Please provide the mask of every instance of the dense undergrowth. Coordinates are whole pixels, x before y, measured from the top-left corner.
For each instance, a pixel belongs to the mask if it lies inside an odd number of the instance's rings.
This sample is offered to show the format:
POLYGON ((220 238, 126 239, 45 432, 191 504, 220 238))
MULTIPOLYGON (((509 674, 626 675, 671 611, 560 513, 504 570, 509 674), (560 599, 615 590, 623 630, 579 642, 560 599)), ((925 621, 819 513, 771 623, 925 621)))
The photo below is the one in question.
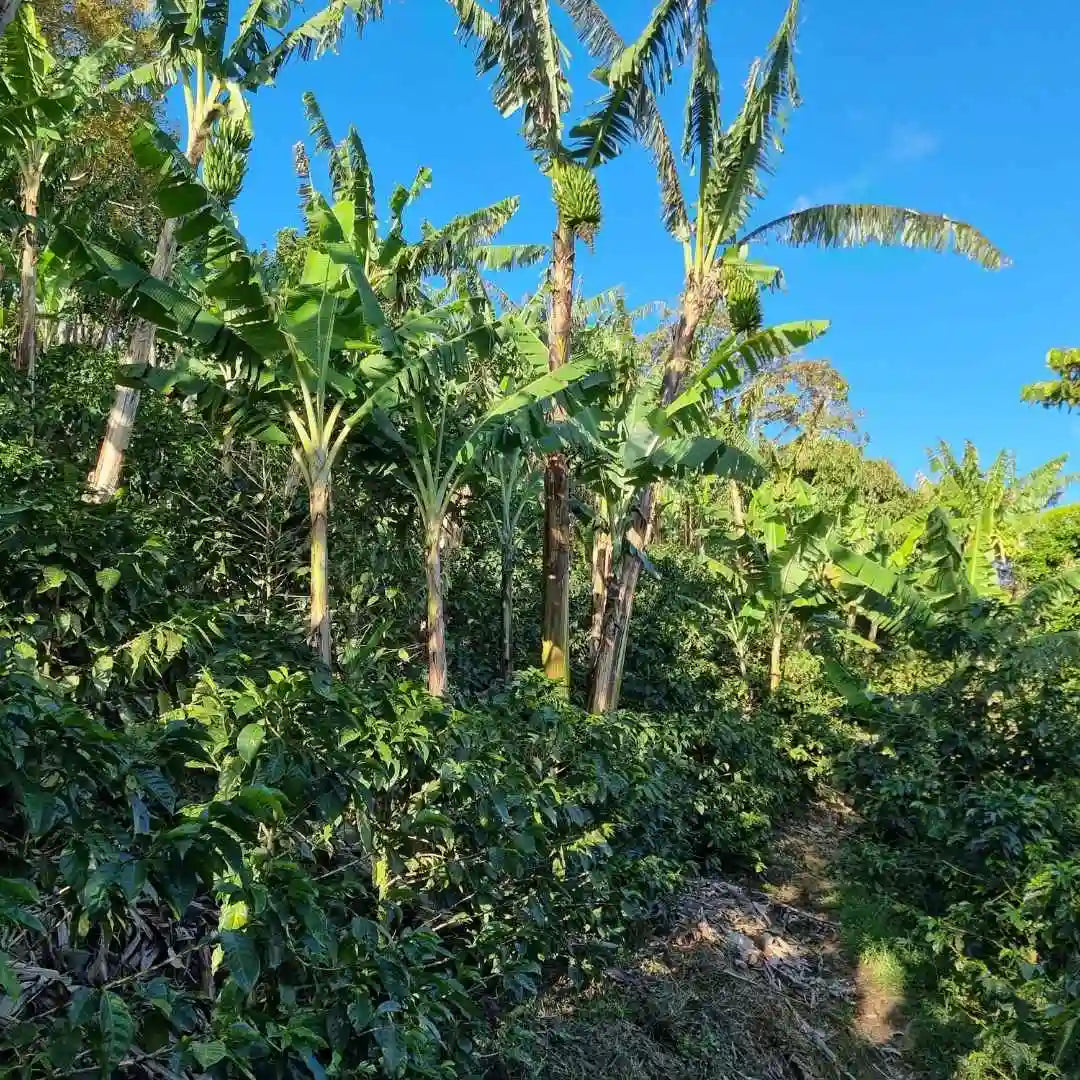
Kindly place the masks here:
MULTIPOLYGON (((888 638, 880 655, 846 657, 873 688, 844 715, 818 651, 792 647, 781 692, 766 696, 761 668, 739 678, 701 560, 675 542, 655 551, 628 657, 624 711, 602 719, 554 693, 527 664, 535 653, 536 535, 521 537, 515 658, 523 670, 507 685, 497 675, 497 580, 483 513, 464 507, 448 565, 454 699, 437 702, 418 684, 417 601, 407 582, 421 563, 400 509, 380 489, 357 496, 343 483, 336 538, 353 551, 334 572, 345 645, 340 673, 330 676, 295 632, 303 590, 302 514, 275 451, 236 448, 226 469, 200 420, 162 404, 154 437, 132 446, 129 489, 105 507, 81 500, 85 445, 107 404, 108 362, 92 351, 54 350, 41 363, 56 385, 28 433, 20 387, 0 398, 0 459, 6 494, 0 514, 0 1074, 24 1077, 499 1076, 507 1042, 502 1019, 546 987, 583 985, 637 939, 689 876, 768 865, 770 831, 826 782, 843 785, 862 821, 841 870, 840 911, 853 953, 889 961, 906 993, 907 1051, 920 1076, 1069 1077, 1080 1068, 1080 862, 1080 686, 1073 657, 1074 602, 1035 605, 1025 622, 1006 604, 958 614, 932 631, 888 638)), ((1068 528, 1037 551, 1031 583, 1073 558, 1068 528)), ((584 655, 589 596, 575 594, 576 653, 584 655)))
MULTIPOLYGON (((204 528, 216 513, 224 527, 234 504, 202 495, 196 516, 174 487, 178 471, 199 478, 202 430, 181 415, 164 418, 159 440, 135 448, 130 494, 99 507, 79 499, 82 463, 56 450, 64 431, 78 448, 82 425, 96 422, 85 386, 72 379, 70 398, 59 389, 28 439, 9 410, 2 456, 9 500, 0 512, 0 891, 0 1072, 16 1076, 462 1076, 493 1071, 499 1015, 558 976, 582 982, 638 933, 682 880, 706 867, 760 860, 772 823, 807 796, 844 739, 831 720, 777 700, 748 719, 744 702, 717 693, 721 666, 712 655, 701 671, 713 680, 692 709, 674 688, 667 708, 595 718, 553 693, 542 678, 525 670, 509 687, 477 668, 458 705, 434 700, 409 677, 409 647, 373 666, 354 656, 354 678, 330 677, 286 627, 288 586, 270 603, 247 588, 256 549, 235 530, 204 528)), ((65 353, 42 366, 92 363, 65 353)), ((383 588, 381 612, 395 611, 396 594, 383 588)), ((486 623, 476 614, 474 638, 482 644, 486 623)), ((666 649, 664 635, 641 648, 666 649)))
POLYGON ((555 973, 583 979, 694 866, 721 852, 729 859, 754 852, 774 814, 807 790, 807 772, 789 760, 803 740, 787 723, 746 728, 724 716, 682 725, 635 716, 600 723, 542 693, 529 680, 466 713, 436 704, 409 684, 359 694, 283 665, 253 677, 249 657, 239 650, 211 665, 174 708, 117 726, 104 723, 32 668, 17 646, 7 668, 3 773, 7 795, 4 912, 22 929, 8 934, 7 954, 57 974, 22 1003, 7 1051, 23 1075, 53 1075, 138 1062, 145 1053, 179 1073, 213 1065, 222 1076, 246 1066, 260 1076, 290 1076, 304 1064, 314 1075, 360 1075, 380 1068, 388 1075, 453 1075, 475 1066, 492 1010, 532 992, 555 973))
POLYGON ((1080 1072, 1080 682, 1066 626, 1076 626, 1076 606, 1064 605, 1042 634, 1037 625, 1019 642, 988 618, 968 647, 933 663, 917 653, 893 657, 889 694, 872 698, 857 713, 871 739, 847 758, 842 777, 864 824, 857 841, 848 847, 846 883, 840 900, 849 938, 857 950, 881 950, 901 967, 910 1025, 908 1036, 920 1077, 1071 1077, 1080 1072))

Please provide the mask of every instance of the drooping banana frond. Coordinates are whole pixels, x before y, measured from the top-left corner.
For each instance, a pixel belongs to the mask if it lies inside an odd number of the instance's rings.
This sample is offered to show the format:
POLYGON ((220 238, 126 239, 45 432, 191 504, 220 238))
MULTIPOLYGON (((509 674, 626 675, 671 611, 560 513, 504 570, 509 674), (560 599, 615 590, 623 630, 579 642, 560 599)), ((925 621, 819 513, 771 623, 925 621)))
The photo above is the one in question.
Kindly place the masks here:
POLYGON ((143 123, 132 135, 133 158, 155 182, 155 199, 165 219, 178 219, 176 241, 199 251, 204 270, 197 295, 187 295, 125 259, 90 244, 71 230, 59 230, 51 243, 59 259, 81 275, 84 284, 131 303, 135 313, 173 336, 198 341, 206 352, 226 361, 239 356, 254 362, 281 352, 284 347, 260 267, 236 228, 229 210, 198 181, 192 168, 169 135, 150 123, 143 123))
POLYGON ((127 47, 122 40, 108 41, 87 55, 69 60, 59 59, 50 52, 31 5, 24 3, 0 40, 0 146, 22 161, 31 146, 36 147, 35 156, 44 148, 56 145, 65 139, 70 128, 104 91, 105 72, 121 58, 127 47))
POLYGON ((645 83, 655 93, 661 93, 670 83, 675 66, 682 62, 692 39, 695 22, 696 0, 659 0, 648 23, 635 41, 616 55, 612 61, 608 74, 608 81, 612 85, 645 83))
POLYGON ((665 228, 680 238, 688 234, 688 221, 674 154, 657 105, 656 94, 669 84, 674 64, 681 61, 693 36, 693 4, 687 0, 661 0, 645 29, 635 42, 627 46, 593 0, 567 0, 566 5, 587 45, 606 65, 593 74, 609 88, 594 112, 571 130, 575 158, 589 167, 611 160, 636 138, 646 148, 654 162, 660 184, 665 228))
POLYGON ((494 37, 497 29, 497 18, 489 13, 479 0, 449 0, 458 17, 458 36, 467 43, 476 41, 481 48, 494 37))
POLYGON ((709 436, 662 439, 641 461, 634 465, 631 471, 635 485, 643 486, 661 479, 700 475, 707 475, 734 480, 744 484, 756 484, 764 477, 765 471, 761 463, 755 456, 733 446, 729 442, 709 436))
POLYGON ((549 250, 546 245, 522 243, 524 244, 488 244, 480 246, 477 250, 479 257, 478 266, 489 271, 508 271, 520 268, 533 266, 549 257, 549 250))
POLYGON ((874 613, 875 621, 886 630, 905 625, 932 625, 939 617, 930 600, 901 573, 845 546, 833 546, 830 551, 832 562, 843 575, 840 581, 841 592, 847 586, 855 586, 859 589, 858 600, 861 607, 874 613))
POLYGON ((455 218, 438 230, 425 223, 423 238, 404 252, 410 273, 420 276, 427 275, 449 276, 456 272, 479 267, 495 270, 531 265, 545 256, 547 249, 542 245, 494 245, 490 243, 509 222, 518 210, 520 200, 516 196, 455 218))
POLYGON ((1018 607, 1019 617, 1024 625, 1030 625, 1030 620, 1033 615, 1045 608, 1064 601, 1074 599, 1080 595, 1080 567, 1068 567, 1058 571, 1027 591, 1020 601, 1018 607))
POLYGON ((787 11, 763 61, 755 62, 749 75, 744 102, 734 121, 720 139, 701 195, 701 207, 706 219, 703 239, 708 251, 714 251, 723 243, 730 242, 747 217, 752 201, 763 193, 762 175, 770 172, 770 153, 780 145, 775 123, 783 110, 798 105, 799 99, 794 62, 799 0, 790 0, 787 11))
POLYGON ((739 243, 762 242, 771 239, 793 246, 851 247, 875 244, 913 248, 938 252, 951 251, 966 257, 989 269, 1000 269, 1008 264, 1008 259, 983 234, 973 227, 945 216, 905 208, 864 204, 829 204, 793 212, 754 229, 740 239, 739 243))
POLYGON ((315 140, 315 147, 317 151, 328 155, 333 153, 336 145, 322 110, 313 92, 309 90, 303 93, 302 99, 305 115, 309 123, 309 132, 315 140))
POLYGON ((790 356, 826 332, 829 326, 827 321, 812 321, 808 320, 774 326, 743 337, 735 336, 728 337, 717 346, 699 370, 693 375, 680 395, 664 411, 671 422, 678 422, 679 413, 696 405, 716 390, 732 390, 740 384, 747 374, 754 374, 765 364, 790 356))
POLYGON ((249 90, 253 90, 272 81, 283 66, 294 57, 308 59, 337 48, 349 20, 360 34, 369 23, 383 17, 383 0, 332 0, 323 8, 289 28, 288 20, 292 12, 302 7, 293 0, 253 0, 249 10, 267 11, 269 17, 254 18, 247 32, 241 30, 230 48, 223 64, 225 75, 249 90), (280 39, 274 46, 268 44, 266 29, 276 32, 280 39))
POLYGON ((609 65, 625 46, 621 37, 596 0, 557 0, 560 5, 572 19, 577 33, 590 56, 598 59, 609 65))
POLYGON ((720 82, 707 31, 703 25, 698 35, 685 114, 682 154, 702 176, 707 176, 712 164, 712 158, 720 128, 720 82))
POLYGON ((466 41, 476 41, 476 65, 481 75, 496 71, 492 92, 494 104, 505 117, 522 110, 522 130, 527 144, 545 160, 557 156, 562 138, 562 117, 569 107, 570 89, 565 73, 566 52, 552 25, 547 0, 500 0, 498 16, 493 16, 476 0, 450 0, 458 16, 460 36, 466 41))

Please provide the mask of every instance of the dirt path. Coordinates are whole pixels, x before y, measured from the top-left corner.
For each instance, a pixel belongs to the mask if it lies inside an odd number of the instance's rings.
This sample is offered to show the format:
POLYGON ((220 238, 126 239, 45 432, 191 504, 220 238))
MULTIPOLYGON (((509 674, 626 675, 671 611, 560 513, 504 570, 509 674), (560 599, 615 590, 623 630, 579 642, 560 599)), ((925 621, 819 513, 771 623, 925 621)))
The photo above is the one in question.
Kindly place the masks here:
POLYGON ((807 817, 782 829, 775 840, 768 868, 762 876, 732 880, 710 877, 693 882, 676 902, 671 932, 654 939, 627 962, 605 971, 605 979, 583 996, 553 996, 543 1001, 519 1033, 520 1071, 510 1068, 510 1076, 577 1080, 913 1080, 903 1066, 897 1044, 903 1023, 898 986, 869 956, 856 965, 845 954, 830 905, 835 888, 832 873, 839 847, 852 826, 849 811, 838 802, 815 805, 807 817))

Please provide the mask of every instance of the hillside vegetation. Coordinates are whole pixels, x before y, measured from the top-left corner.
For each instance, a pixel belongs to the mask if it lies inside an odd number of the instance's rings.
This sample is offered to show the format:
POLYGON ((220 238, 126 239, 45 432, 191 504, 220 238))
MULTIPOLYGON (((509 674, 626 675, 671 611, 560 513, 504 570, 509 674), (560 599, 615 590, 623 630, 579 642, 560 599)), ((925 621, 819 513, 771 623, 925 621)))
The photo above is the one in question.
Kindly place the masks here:
MULTIPOLYGON (((1080 515, 1066 504, 1065 455, 1023 475, 1012 454, 938 445, 915 487, 867 451, 842 375, 812 353, 828 322, 766 319, 781 268, 758 260, 763 245, 915 247, 996 271, 1007 259, 976 227, 934 212, 862 204, 810 207, 761 225, 754 214, 797 92, 798 0, 792 0, 723 122, 712 41, 722 14, 695 0, 662 0, 626 40, 592 0, 452 0, 463 42, 551 188, 551 237, 505 243, 517 196, 434 224, 422 218, 428 169, 404 186, 373 175, 359 128, 333 133, 312 94, 292 160, 302 205, 274 207, 282 227, 269 251, 248 244, 232 211, 257 133, 250 106, 286 64, 311 64, 393 10, 374 0, 237 4, 160 0, 150 17, 125 0, 19 0, 0 9, 0 838, 0 1075, 15 1078, 492 1078, 895 1077, 1039 1080, 1080 1076, 1080 515), (603 228, 609 161, 637 142, 655 162, 665 226, 685 257, 672 311, 634 310, 605 282, 581 281, 574 254, 603 228), (575 113, 565 48, 592 55, 602 98, 575 113), (685 134, 666 131, 657 103, 684 62, 691 70, 685 134), (513 269, 537 284, 517 302, 498 283, 513 269), (183 106, 179 132, 166 117, 166 100, 183 106)), ((1073 351, 1053 350, 1053 379, 1025 392, 1042 405, 1075 405, 1073 351)))

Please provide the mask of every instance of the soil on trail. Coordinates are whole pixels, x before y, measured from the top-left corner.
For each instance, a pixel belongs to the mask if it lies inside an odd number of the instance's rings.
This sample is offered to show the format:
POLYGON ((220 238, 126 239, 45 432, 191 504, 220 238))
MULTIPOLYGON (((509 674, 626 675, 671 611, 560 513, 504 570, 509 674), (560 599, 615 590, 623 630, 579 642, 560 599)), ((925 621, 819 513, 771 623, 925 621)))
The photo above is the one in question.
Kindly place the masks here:
POLYGON ((836 887, 831 875, 842 841, 851 828, 851 814, 841 802, 816 804, 805 818, 783 828, 775 839, 768 868, 759 876, 731 880, 708 876, 694 881, 675 903, 671 927, 618 967, 607 969, 604 979, 583 995, 550 994, 514 1034, 522 1066, 510 1069, 511 1076, 580 1080, 914 1080, 901 1060, 902 998, 888 972, 868 956, 856 963, 845 954, 829 904, 836 887))

